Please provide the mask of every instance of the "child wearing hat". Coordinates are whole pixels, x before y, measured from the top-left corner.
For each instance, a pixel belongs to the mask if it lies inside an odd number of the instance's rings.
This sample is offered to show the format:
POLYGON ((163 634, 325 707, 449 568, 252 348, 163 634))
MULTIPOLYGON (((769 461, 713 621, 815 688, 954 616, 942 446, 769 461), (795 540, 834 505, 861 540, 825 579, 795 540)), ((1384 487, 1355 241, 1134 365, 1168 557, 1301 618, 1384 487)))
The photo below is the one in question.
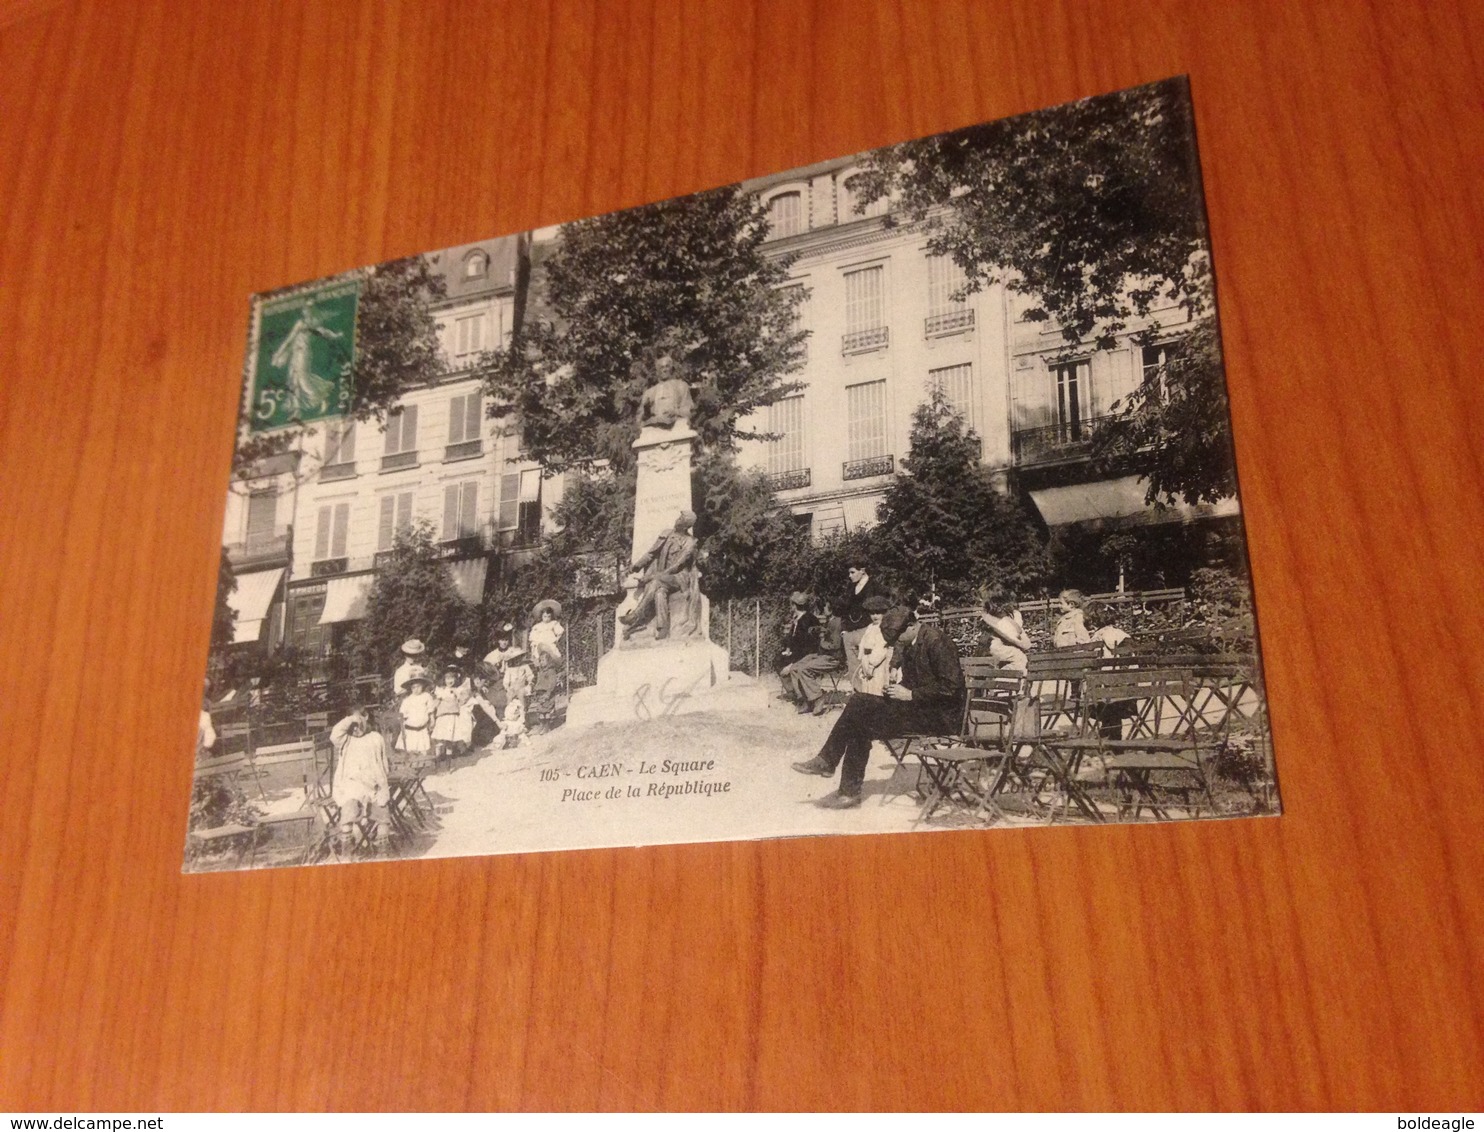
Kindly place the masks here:
POLYGON ((415 671, 423 671, 423 655, 427 648, 419 639, 413 638, 405 642, 400 648, 401 662, 393 674, 393 689, 395 694, 400 696, 406 692, 409 676, 415 671))
POLYGON ((468 680, 455 665, 450 664, 443 672, 440 685, 434 692, 435 705, 432 735, 435 756, 439 758, 449 757, 458 753, 459 719, 462 709, 473 693, 468 680))
POLYGON ((893 650, 883 635, 882 623, 885 613, 892 608, 891 599, 881 595, 871 595, 863 604, 864 611, 868 614, 870 622, 860 639, 858 650, 858 664, 855 676, 855 690, 864 694, 879 697, 884 696, 890 677, 890 665, 893 650))
POLYGON ((559 666, 561 662, 559 642, 565 631, 559 620, 561 613, 561 605, 550 598, 537 603, 534 611, 536 619, 527 635, 533 661, 538 667, 559 666))
POLYGON ((403 727, 398 743, 398 748, 410 754, 425 754, 431 751, 431 730, 435 715, 437 702, 431 691, 431 682, 425 670, 418 666, 405 680, 407 692, 400 705, 403 727))

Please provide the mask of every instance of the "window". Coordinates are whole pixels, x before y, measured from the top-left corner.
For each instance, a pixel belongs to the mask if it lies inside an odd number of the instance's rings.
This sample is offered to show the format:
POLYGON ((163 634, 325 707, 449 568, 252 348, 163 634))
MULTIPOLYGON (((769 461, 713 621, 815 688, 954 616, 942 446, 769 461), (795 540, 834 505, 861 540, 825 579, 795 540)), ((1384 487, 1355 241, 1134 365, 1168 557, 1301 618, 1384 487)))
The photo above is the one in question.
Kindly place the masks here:
POLYGON ((800 192, 786 192, 773 197, 768 203, 768 218, 771 238, 780 238, 797 234, 804 230, 802 200, 800 192))
POLYGON ((501 531, 517 531, 517 541, 523 543, 535 541, 541 530, 541 475, 539 469, 528 469, 523 471, 503 474, 501 478, 497 528, 501 531))
POLYGON ((883 455, 886 451, 886 381, 877 381, 847 387, 847 448, 849 461, 853 462, 883 455))
POLYGON ((541 474, 539 469, 528 469, 520 472, 519 512, 517 530, 520 541, 527 544, 533 543, 539 538, 541 527, 541 474))
POLYGON ((248 549, 261 548, 273 541, 275 534, 277 503, 277 492, 272 489, 251 492, 248 498, 246 540, 248 549))
POLYGON ((477 493, 478 485, 475 480, 446 485, 444 491, 444 503, 442 541, 450 541, 478 534, 477 511, 477 493))
POLYGON ((354 420, 337 425, 333 423, 327 426, 325 452, 320 474, 322 480, 348 478, 355 474, 356 447, 356 427, 354 420))
POLYGON ((767 470, 771 476, 804 469, 803 423, 803 407, 804 399, 801 395, 789 397, 774 403, 768 407, 767 431, 779 438, 768 442, 767 470))
POLYGON ((1165 386, 1166 368, 1170 360, 1173 344, 1161 344, 1142 347, 1142 378, 1145 385, 1158 383, 1162 393, 1165 386))
POLYGON ((846 331, 843 341, 843 353, 854 353, 881 348, 887 345, 888 333, 885 323, 884 288, 884 268, 878 265, 845 273, 846 301, 846 331))
POLYGON ((489 258, 484 252, 476 250, 470 253, 466 258, 464 266, 464 274, 466 279, 475 279, 483 277, 487 272, 489 265, 489 258))
POLYGON ((327 600, 327 587, 322 583, 293 591, 288 601, 287 632, 288 644, 309 655, 322 656, 328 654, 332 640, 330 627, 318 624, 327 600))
POLYGON ((345 557, 346 551, 350 503, 321 505, 318 509, 314 554, 315 561, 345 557))
POLYGON ((486 348, 488 319, 487 313, 481 312, 454 319, 453 361, 457 364, 468 364, 486 348))
POLYGON ((928 260, 929 276, 929 312, 925 325, 925 337, 934 337, 955 333, 972 328, 974 324, 974 310, 967 305, 966 296, 955 298, 966 285, 966 277, 957 263, 947 256, 930 256, 928 260))
POLYGON ((1056 424, 1059 438, 1064 441, 1077 441, 1084 438, 1088 414, 1088 376, 1090 367, 1088 361, 1077 361, 1052 366, 1056 389, 1056 424))
POLYGON ((973 425, 973 385, 971 364, 965 364, 929 370, 928 387, 930 391, 941 391, 946 402, 968 425, 973 425))
POLYGON ((387 418, 385 446, 382 466, 384 470, 416 465, 418 409, 417 405, 409 405, 392 412, 387 418))
POLYGON ((448 445, 446 459, 463 458, 478 455, 482 449, 480 434, 482 401, 480 393, 476 391, 465 395, 453 396, 450 401, 448 445))
POLYGON ((520 485, 521 475, 517 472, 504 474, 500 478, 500 491, 497 529, 501 531, 513 530, 518 526, 519 520, 520 485))
POLYGON ((413 494, 409 491, 382 495, 379 501, 379 515, 377 551, 385 551, 392 549, 397 535, 411 528, 413 517, 413 494))
MULTIPOLYGON (((792 318, 788 330, 792 334, 806 330, 806 317, 809 289, 802 283, 787 285, 783 290, 792 303, 792 318)), ((807 338, 800 346, 804 360, 807 361, 808 353, 808 343, 807 338)))
POLYGON ((861 201, 861 192, 863 188, 860 175, 854 175, 847 178, 842 185, 842 196, 840 212, 840 222, 845 223, 863 218, 884 215, 888 209, 888 199, 883 196, 865 205, 863 212, 857 212, 857 207, 861 201))

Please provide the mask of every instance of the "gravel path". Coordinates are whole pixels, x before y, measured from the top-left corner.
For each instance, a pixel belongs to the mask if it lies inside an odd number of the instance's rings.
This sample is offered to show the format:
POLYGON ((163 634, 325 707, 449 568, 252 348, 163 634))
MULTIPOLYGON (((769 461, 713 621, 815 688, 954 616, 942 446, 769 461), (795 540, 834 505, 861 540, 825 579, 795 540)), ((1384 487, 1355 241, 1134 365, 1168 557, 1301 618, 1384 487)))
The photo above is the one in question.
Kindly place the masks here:
POLYGON ((563 728, 529 739, 523 748, 482 753, 469 763, 425 780, 440 817, 424 856, 448 856, 846 833, 894 833, 962 825, 961 820, 921 824, 919 803, 910 793, 915 770, 898 770, 883 746, 876 744, 867 774, 862 807, 832 812, 814 804, 835 789, 837 780, 799 774, 789 765, 816 752, 839 712, 820 717, 798 715, 790 704, 774 699, 764 712, 695 714, 648 721, 599 725, 573 732, 563 728))

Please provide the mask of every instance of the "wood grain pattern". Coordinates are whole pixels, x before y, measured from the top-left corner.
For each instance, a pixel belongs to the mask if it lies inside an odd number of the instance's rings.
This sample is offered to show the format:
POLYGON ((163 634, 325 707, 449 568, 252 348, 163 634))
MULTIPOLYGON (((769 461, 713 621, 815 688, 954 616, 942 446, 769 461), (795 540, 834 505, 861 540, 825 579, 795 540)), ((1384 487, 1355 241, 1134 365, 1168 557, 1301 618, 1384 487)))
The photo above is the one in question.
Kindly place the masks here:
POLYGON ((1484 115, 1484 14, 1471 3, 794 2, 222 4, 9 2, 0 6, 0 965, 0 1107, 57 1111, 246 1108, 1200 1107, 1462 1109, 1484 1108, 1484 605, 1484 443, 1484 115), (620 207, 1182 72, 1192 76, 1286 817, 1274 821, 696 846, 184 878, 179 872, 195 694, 204 660, 249 292, 400 255, 620 207))

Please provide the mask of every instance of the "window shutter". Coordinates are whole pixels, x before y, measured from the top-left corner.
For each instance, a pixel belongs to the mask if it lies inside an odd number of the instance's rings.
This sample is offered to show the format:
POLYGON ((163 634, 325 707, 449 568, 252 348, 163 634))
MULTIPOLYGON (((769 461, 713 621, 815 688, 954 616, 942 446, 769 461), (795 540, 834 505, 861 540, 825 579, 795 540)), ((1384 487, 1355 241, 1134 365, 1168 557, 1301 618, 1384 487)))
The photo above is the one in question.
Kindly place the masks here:
POLYGON ((402 419, 401 452, 407 452, 417 450, 417 437, 418 409, 417 405, 408 406, 403 410, 402 419))
POLYGON ((386 550, 391 548, 394 538, 394 516, 395 498, 389 494, 381 497, 379 504, 378 549, 386 550))
POLYGON ((247 540, 251 543, 263 539, 271 538, 274 532, 276 513, 276 493, 272 491, 253 492, 248 499, 247 540))
POLYGON ((332 508, 328 506, 321 506, 318 511, 314 556, 317 561, 329 557, 329 546, 331 530, 332 508))
POLYGON ((460 395, 451 398, 449 405, 449 422, 448 443, 451 445, 460 443, 464 438, 463 434, 464 416, 464 397, 460 395))
POLYGON ((498 524, 500 530, 511 530, 518 526, 520 490, 520 477, 519 472, 501 475, 498 524))
POLYGON ((459 537, 458 525, 460 485, 446 485, 444 493, 444 504, 442 538, 446 541, 459 537))
POLYGON ((332 539, 331 556, 337 558, 347 556, 348 522, 350 506, 347 502, 336 505, 334 515, 334 527, 332 539))
POLYGON ((413 496, 411 492, 401 494, 397 498, 397 531, 404 531, 410 529, 412 522, 412 512, 413 496))
POLYGON ((467 442, 479 438, 482 406, 480 393, 476 392, 470 394, 467 399, 467 413, 464 438, 467 442))
POLYGON ((388 414, 385 433, 384 455, 395 455, 400 449, 399 441, 401 430, 403 411, 399 409, 388 414))
POLYGON ((477 482, 469 482, 463 485, 460 514, 459 520, 460 526, 459 532, 460 536, 472 535, 477 532, 477 482))

